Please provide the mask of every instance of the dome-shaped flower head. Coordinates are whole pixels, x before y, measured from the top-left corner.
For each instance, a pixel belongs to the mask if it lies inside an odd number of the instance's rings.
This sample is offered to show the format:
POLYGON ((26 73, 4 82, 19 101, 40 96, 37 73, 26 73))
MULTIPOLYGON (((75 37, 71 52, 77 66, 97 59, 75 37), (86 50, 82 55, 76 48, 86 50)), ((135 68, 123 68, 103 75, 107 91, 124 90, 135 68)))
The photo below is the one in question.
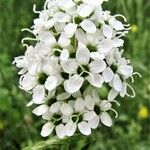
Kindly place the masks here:
POLYGON ((33 26, 29 29, 24 29, 21 31, 28 31, 34 35, 34 38, 27 37, 22 40, 22 45, 26 47, 26 51, 24 55, 15 58, 14 62, 19 69, 21 69, 18 74, 21 75, 19 82, 19 87, 32 95, 32 100, 26 105, 35 107, 32 112, 37 116, 41 118, 45 123, 42 128, 41 132, 41 136, 46 137, 50 135, 53 131, 59 138, 63 138, 66 136, 73 136, 76 132, 80 131, 81 134, 88 135, 101 124, 111 128, 113 123, 111 114, 108 113, 111 111, 115 112, 117 118, 117 112, 113 108, 113 102, 117 103, 117 96, 120 95, 121 97, 128 96, 134 97, 135 93, 132 87, 127 82, 130 77, 132 82, 134 82, 134 75, 139 73, 134 73, 133 67, 131 66, 130 61, 123 56, 123 50, 124 42, 123 38, 128 32, 130 28, 130 25, 126 24, 126 18, 121 14, 112 15, 110 11, 102 9, 103 2, 108 0, 46 0, 42 11, 37 11, 35 4, 32 10, 40 16, 33 20, 33 26), (103 93, 103 88, 105 88, 105 93, 103 93))

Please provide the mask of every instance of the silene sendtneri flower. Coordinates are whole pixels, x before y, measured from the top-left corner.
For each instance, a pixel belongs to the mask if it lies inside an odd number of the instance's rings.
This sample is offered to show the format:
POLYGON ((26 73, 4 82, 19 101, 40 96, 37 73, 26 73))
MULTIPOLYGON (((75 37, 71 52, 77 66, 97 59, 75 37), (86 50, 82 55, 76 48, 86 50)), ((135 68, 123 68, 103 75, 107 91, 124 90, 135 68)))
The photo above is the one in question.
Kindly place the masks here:
POLYGON ((32 97, 31 101, 26 106, 35 106, 33 113, 46 121, 42 128, 41 133, 43 137, 49 136, 54 131, 59 138, 62 138, 66 136, 73 136, 75 132, 80 132, 85 135, 90 135, 93 129, 95 129, 101 124, 111 128, 113 122, 109 113, 112 110, 117 118, 117 112, 113 108, 114 101, 119 105, 116 99, 119 94, 121 97, 128 96, 134 97, 135 93, 132 87, 127 82, 130 77, 132 82, 134 82, 134 74, 141 75, 134 72, 129 60, 122 56, 124 42, 123 37, 127 34, 130 29, 130 25, 126 23, 126 18, 121 14, 111 15, 111 11, 106 11, 102 9, 102 5, 105 0, 46 0, 43 11, 37 11, 35 4, 33 8, 35 13, 39 14, 38 18, 34 19, 34 25, 29 29, 24 29, 21 31, 27 31, 33 34, 34 38, 25 37, 22 41, 22 45, 26 47, 26 51, 24 55, 15 58, 14 62, 20 70, 18 74, 21 76, 19 82, 19 87, 23 90, 30 93, 32 97), (105 99, 100 97, 101 90, 104 86, 110 88, 105 99), (26 44, 26 41, 34 41, 35 45, 34 46, 26 44), (118 20, 119 17, 123 19, 123 22, 118 20))

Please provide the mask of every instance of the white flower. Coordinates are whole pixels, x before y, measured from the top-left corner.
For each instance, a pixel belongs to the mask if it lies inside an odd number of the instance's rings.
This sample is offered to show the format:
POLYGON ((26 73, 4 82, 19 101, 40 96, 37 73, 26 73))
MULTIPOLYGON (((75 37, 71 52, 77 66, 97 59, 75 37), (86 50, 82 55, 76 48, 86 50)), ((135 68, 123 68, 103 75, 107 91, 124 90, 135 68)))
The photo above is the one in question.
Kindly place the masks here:
MULTIPOLYGON (((83 21, 81 17, 80 19, 81 14, 83 15, 81 16, 85 15, 89 15, 87 14, 82 14, 84 12, 82 9, 83 12, 80 11, 82 10, 77 10, 79 11, 79 14, 80 16, 75 15, 73 18, 73 23, 68 23, 65 28, 64 30, 66 34, 68 37, 72 37, 75 33, 78 27, 82 27, 82 29, 88 33, 95 33, 96 31, 96 25, 89 19, 83 19, 83 21)), ((80 9, 82 8, 78 8, 80 9)), ((91 11, 90 9, 89 11, 91 11)))
POLYGON ((66 104, 64 103, 61 108, 61 112, 66 116, 69 118, 69 119, 66 124, 65 126, 66 136, 72 136, 75 132, 78 126, 79 131, 83 134, 86 135, 90 135, 91 133, 91 129, 87 121, 93 119, 95 115, 93 114, 96 114, 92 111, 85 111, 84 100, 82 98, 78 98, 73 104, 72 102, 72 107, 70 103, 66 104))
POLYGON ((123 23, 117 20, 116 19, 115 17, 111 17, 109 20, 109 24, 116 30, 118 31, 119 30, 124 30, 125 29, 123 24, 121 24, 123 23))
POLYGON ((100 53, 99 48, 99 42, 103 39, 105 38, 103 37, 101 32, 98 30, 97 29, 96 33, 85 33, 80 29, 79 28, 76 32, 76 37, 78 41, 87 47, 90 52, 90 57, 95 60, 101 60, 105 58, 104 54, 100 53))
POLYGON ((90 59, 90 53, 88 49, 84 46, 80 46, 77 51, 76 54, 76 60, 69 60, 65 62, 63 62, 62 66, 64 71, 70 74, 75 74, 72 76, 67 80, 64 83, 65 90, 70 93, 73 93, 78 91, 81 87, 84 81, 84 78, 89 81, 89 83, 96 87, 101 87, 103 82, 103 78, 102 77, 99 73, 100 73, 105 70, 106 66, 106 64, 103 60, 99 60, 93 61, 89 63, 90 59), (72 69, 69 69, 70 68, 72 69))
POLYGON ((51 105, 49 109, 46 111, 45 111, 44 115, 42 112, 42 118, 48 121, 45 125, 44 124, 41 131, 41 135, 44 137, 49 136, 55 128, 55 131, 58 137, 60 138, 64 138, 66 134, 65 133, 65 127, 62 122, 63 118, 62 113, 61 115, 60 110, 62 103, 60 102, 55 102, 55 103, 51 105))
POLYGON ((37 66, 32 67, 32 70, 34 70, 34 75, 31 75, 28 73, 20 78, 20 84, 21 88, 27 91, 32 90, 33 90, 33 102, 37 104, 41 104, 45 96, 45 90, 51 91, 55 89, 62 81, 61 77, 56 74, 59 72, 59 66, 57 64, 57 60, 55 59, 47 59, 49 60, 45 60, 45 62, 41 65, 43 66, 37 66))
POLYGON ((89 120, 90 127, 94 129, 98 127, 100 120, 104 125, 109 127, 112 126, 112 121, 110 117, 106 111, 107 111, 112 108, 110 107, 112 106, 110 102, 107 100, 99 101, 101 100, 95 99, 97 100, 93 99, 90 95, 87 95, 85 98, 85 105, 87 109, 95 112, 96 114, 96 116, 91 120, 89 120))

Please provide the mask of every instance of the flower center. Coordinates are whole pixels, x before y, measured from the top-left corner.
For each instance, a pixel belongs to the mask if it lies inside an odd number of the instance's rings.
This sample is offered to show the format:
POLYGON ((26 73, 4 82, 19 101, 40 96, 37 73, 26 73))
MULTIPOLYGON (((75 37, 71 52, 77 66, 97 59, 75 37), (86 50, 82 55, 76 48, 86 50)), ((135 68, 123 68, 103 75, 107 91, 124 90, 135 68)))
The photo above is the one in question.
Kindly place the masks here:
POLYGON ((61 34, 59 33, 60 34, 55 34, 55 37, 57 41, 58 41, 61 34))
POLYGON ((60 56, 61 52, 59 50, 63 49, 58 45, 56 45, 53 47, 54 51, 54 55, 58 57, 60 56))
POLYGON ((75 58, 75 53, 71 52, 73 53, 70 53, 70 58, 75 58))
POLYGON ((55 114, 52 116, 52 120, 54 123, 54 125, 59 125, 62 121, 61 115, 57 114, 55 114))
POLYGON ((74 0, 74 2, 78 5, 82 4, 83 2, 80 0, 74 0))
POLYGON ((99 106, 97 105, 95 105, 94 110, 97 115, 100 115, 101 110, 99 106))
POLYGON ((71 118, 74 123, 81 123, 79 122, 83 121, 83 116, 78 114, 79 113, 75 113, 72 117, 73 118, 71 118))
POLYGON ((88 76, 88 73, 86 72, 89 72, 89 67, 86 65, 82 65, 82 67, 80 66, 78 67, 77 72, 79 75, 82 73, 82 75, 81 76, 84 77, 88 76))
POLYGON ((69 74, 64 72, 61 72, 61 76, 65 79, 69 79, 69 74))
POLYGON ((117 65, 113 64, 112 66, 111 64, 111 69, 112 69, 115 74, 118 68, 117 65))
POLYGON ((57 100, 54 98, 50 99, 47 100, 47 105, 50 106, 56 102, 57 100))
POLYGON ((38 83, 42 85, 46 83, 45 82, 48 77, 48 75, 44 73, 42 73, 39 75, 38 82, 38 83))
POLYGON ((105 20, 105 24, 109 25, 109 24, 108 20, 105 20))
POLYGON ((78 16, 75 16, 74 19, 74 23, 76 24, 80 24, 82 22, 82 18, 78 16))
POLYGON ((92 45, 93 44, 88 44, 87 47, 90 51, 91 52, 96 52, 97 50, 96 46, 92 45))

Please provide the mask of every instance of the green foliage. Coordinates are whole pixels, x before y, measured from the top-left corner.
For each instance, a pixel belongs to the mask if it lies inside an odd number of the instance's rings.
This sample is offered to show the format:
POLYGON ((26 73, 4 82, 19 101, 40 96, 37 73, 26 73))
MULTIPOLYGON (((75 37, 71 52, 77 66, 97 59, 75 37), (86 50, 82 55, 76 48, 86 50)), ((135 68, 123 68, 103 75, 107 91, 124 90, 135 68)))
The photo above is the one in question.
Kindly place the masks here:
POLYGON ((128 36, 125 39, 125 55, 132 60, 132 63, 137 71, 141 73, 143 78, 142 79, 136 78, 134 87, 137 94, 135 100, 128 98, 123 99, 119 98, 121 105, 119 112, 120 116, 116 119, 112 128, 108 128, 101 126, 99 128, 91 137, 86 137, 78 135, 70 139, 68 138, 61 141, 55 137, 42 140, 39 134, 41 126, 41 121, 32 115, 30 109, 26 108, 26 104, 30 99, 27 94, 18 89, 18 77, 16 69, 12 64, 13 58, 24 53, 24 49, 20 43, 22 37, 26 36, 26 33, 21 33, 21 29, 25 27, 29 27, 33 24, 33 20, 36 16, 32 11, 32 5, 36 2, 38 10, 42 8, 44 1, 40 0, 0 0, 0 150, 18 150, 25 146, 24 150, 60 149, 83 150, 105 150, 109 149, 114 150, 148 150, 150 146, 150 125, 149 127, 150 119, 150 93, 150 71, 149 73, 150 67, 149 59, 150 53, 150 33, 149 29, 150 25, 150 13, 149 15, 150 4, 150 0, 109 0, 109 3, 105 3, 104 8, 112 10, 112 13, 123 13, 127 18, 129 23, 131 23, 132 29, 128 36), (139 112, 144 105, 148 110, 149 108, 147 116, 143 118, 139 116, 139 112))

